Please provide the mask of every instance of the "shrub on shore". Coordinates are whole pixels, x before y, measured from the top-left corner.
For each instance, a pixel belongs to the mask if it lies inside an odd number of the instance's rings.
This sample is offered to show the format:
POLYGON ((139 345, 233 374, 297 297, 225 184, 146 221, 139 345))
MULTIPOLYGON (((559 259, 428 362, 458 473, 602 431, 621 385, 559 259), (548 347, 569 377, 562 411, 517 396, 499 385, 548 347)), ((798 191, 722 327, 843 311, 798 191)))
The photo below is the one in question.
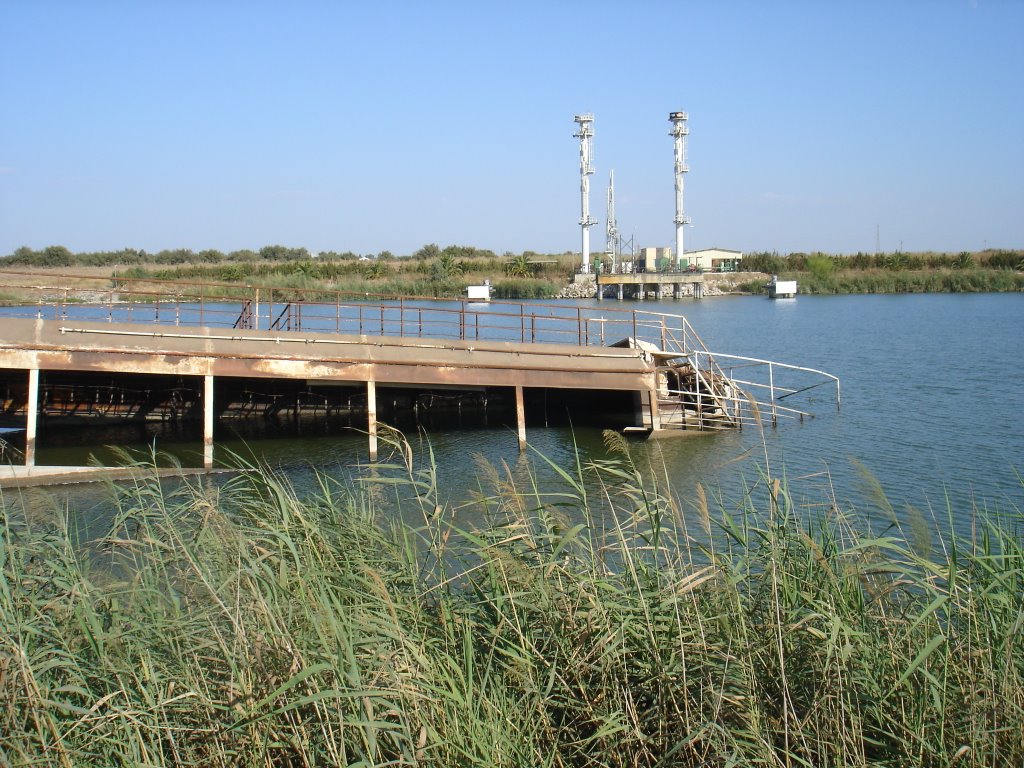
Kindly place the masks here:
POLYGON ((354 483, 321 476, 319 492, 300 500, 284 479, 265 469, 242 472, 218 489, 198 480, 170 489, 154 477, 114 489, 117 513, 108 535, 86 546, 76 546, 66 516, 43 522, 4 502, 0 552, 0 757, 4 764, 48 764, 556 766, 754 765, 1019 765, 1024 757, 1024 562, 1020 512, 1000 522, 979 519, 975 541, 952 538, 932 550, 927 535, 867 534, 837 508, 805 518, 777 481, 759 480, 743 508, 712 511, 701 489, 684 505, 661 478, 623 457, 555 471, 561 485, 544 493, 531 474, 479 465, 478 528, 461 527, 439 494, 432 466, 414 467, 409 447, 396 440, 395 460, 375 465, 354 483))

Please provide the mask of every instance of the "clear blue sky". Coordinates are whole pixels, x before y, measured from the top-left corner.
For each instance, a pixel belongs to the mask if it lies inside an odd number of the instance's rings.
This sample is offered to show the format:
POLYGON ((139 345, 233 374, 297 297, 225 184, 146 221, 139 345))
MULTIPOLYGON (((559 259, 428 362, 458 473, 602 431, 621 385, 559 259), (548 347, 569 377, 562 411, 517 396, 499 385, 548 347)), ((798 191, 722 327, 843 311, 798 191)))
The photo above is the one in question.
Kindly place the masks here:
POLYGON ((0 0, 0 255, 59 243, 75 251, 178 248, 234 250, 276 244, 320 250, 407 254, 427 243, 472 245, 500 252, 579 250, 579 159, 573 114, 595 113, 594 174, 591 178, 592 248, 603 250, 607 172, 615 169, 618 225, 640 245, 672 245, 674 205, 669 110, 689 111, 686 248, 848 252, 882 250, 972 250, 984 247, 1024 247, 1024 3, 1020 0, 933 0, 929 2, 488 2, 243 2, 184 0, 173 2, 0 0))

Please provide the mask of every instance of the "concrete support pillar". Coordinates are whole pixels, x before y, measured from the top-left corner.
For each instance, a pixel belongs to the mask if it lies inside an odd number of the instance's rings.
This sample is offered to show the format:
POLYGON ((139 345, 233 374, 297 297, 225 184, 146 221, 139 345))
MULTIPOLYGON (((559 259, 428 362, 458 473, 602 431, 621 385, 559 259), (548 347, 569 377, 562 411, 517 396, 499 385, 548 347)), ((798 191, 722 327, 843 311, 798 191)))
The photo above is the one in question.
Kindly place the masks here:
POLYGON ((203 403, 204 413, 203 446, 203 465, 205 470, 209 471, 213 469, 214 447, 214 375, 204 375, 204 390, 203 403))
POLYGON ((679 283, 673 283, 673 298, 678 299, 682 298, 682 285, 679 283))
POLYGON ((517 429, 519 450, 524 451, 526 447, 525 409, 524 404, 523 388, 520 384, 515 387, 516 414, 517 418, 517 429))
POLYGON ((369 447, 369 457, 371 461, 376 461, 378 456, 377 417, 376 386, 374 380, 367 382, 367 404, 369 447))
POLYGON ((624 301, 624 285, 620 283, 617 286, 617 301, 624 301))
POLYGON ((26 438, 24 458, 26 467, 35 467, 35 459, 39 396, 39 369, 33 367, 29 372, 27 410, 26 438))
POLYGON ((649 392, 649 400, 652 431, 661 431, 660 412, 658 398, 658 392, 655 390, 649 392))

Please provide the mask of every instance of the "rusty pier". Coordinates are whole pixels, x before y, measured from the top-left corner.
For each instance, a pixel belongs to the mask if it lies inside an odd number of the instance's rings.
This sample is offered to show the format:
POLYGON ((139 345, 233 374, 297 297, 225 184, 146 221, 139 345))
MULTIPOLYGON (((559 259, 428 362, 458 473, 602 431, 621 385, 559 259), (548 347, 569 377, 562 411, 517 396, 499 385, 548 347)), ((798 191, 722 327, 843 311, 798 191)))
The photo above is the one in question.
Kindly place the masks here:
POLYGON ((511 427, 523 449, 529 424, 544 424, 555 408, 609 421, 602 425, 649 437, 681 431, 731 429, 752 421, 811 415, 778 400, 826 384, 834 384, 838 403, 838 380, 823 372, 748 358, 732 358, 730 367, 766 369, 767 377, 728 375, 682 315, 536 303, 444 301, 417 298, 353 296, 334 292, 119 280, 73 290, 60 284, 16 286, 33 300, 0 309, 0 427, 24 434, 18 463, 34 467, 39 423, 186 420, 202 424, 204 468, 214 466, 214 437, 219 424, 229 419, 335 417, 367 435, 370 458, 377 458, 379 423, 392 423, 402 414, 480 408, 497 413, 498 423, 511 427), (812 383, 782 383, 783 371, 812 377, 812 383))

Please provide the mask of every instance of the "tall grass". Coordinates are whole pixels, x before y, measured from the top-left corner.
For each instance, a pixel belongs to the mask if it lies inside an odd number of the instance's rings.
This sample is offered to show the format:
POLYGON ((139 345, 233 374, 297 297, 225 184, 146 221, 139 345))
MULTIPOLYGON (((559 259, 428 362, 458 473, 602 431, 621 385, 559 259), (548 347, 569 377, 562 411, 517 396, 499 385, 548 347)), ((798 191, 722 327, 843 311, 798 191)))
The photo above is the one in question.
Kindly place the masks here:
MULTIPOLYGON (((828 270, 819 267, 816 271, 795 271, 780 273, 780 277, 787 279, 798 279, 800 293, 819 294, 895 293, 968 293, 991 292, 1024 292, 1024 273, 1011 271, 975 268, 952 269, 904 270, 899 271, 880 269, 848 270, 844 269, 828 270)), ((739 290, 754 293, 764 293, 765 281, 752 281, 738 286, 739 290)))
POLYGON ((537 471, 479 463, 473 527, 459 523, 470 510, 448 506, 438 489, 431 456, 415 461, 408 444, 395 438, 393 458, 367 468, 354 480, 321 476, 318 491, 300 499, 283 476, 251 466, 218 488, 196 479, 169 488, 154 476, 111 489, 117 513, 107 536, 85 547, 75 544, 70 514, 35 520, 6 503, 0 541, 0 765, 410 765, 433 766, 1020 765, 1024 757, 1024 551, 1019 510, 998 520, 979 516, 973 539, 946 538, 933 548, 920 532, 871 534, 835 505, 808 516, 795 507, 782 482, 759 477, 741 508, 712 507, 702 488, 684 502, 659 469, 635 466, 624 443, 610 436, 615 458, 550 469, 558 482, 542 484, 537 471))

